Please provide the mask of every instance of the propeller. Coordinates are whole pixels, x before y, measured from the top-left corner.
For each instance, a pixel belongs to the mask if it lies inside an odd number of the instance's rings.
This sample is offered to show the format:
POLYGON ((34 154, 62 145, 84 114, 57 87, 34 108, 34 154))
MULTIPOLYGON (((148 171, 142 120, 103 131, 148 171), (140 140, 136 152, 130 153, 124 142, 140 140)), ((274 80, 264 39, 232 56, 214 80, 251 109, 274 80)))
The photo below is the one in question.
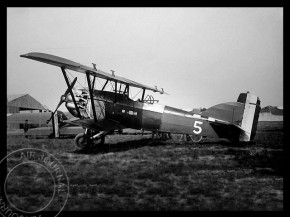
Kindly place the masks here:
POLYGON ((66 101, 66 97, 68 93, 72 90, 77 80, 77 78, 76 76, 68 88, 65 92, 60 98, 60 100, 57 106, 50 119, 46 121, 48 122, 46 123, 49 123, 55 113, 56 111, 57 113, 57 109, 61 106, 62 103, 66 101))

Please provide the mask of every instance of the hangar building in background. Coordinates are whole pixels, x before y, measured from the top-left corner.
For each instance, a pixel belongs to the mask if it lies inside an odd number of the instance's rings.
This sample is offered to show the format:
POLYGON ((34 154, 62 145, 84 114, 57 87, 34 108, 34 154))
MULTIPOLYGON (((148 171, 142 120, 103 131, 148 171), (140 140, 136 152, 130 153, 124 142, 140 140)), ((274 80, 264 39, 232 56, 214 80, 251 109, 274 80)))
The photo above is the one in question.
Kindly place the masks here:
POLYGON ((270 106, 270 105, 261 109, 259 117, 259 121, 283 121, 283 106, 270 106))
POLYGON ((29 113, 40 112, 44 112, 48 111, 48 108, 39 102, 28 94, 17 94, 13 95, 8 95, 7 98, 7 114, 20 113, 29 113))
POLYGON ((45 105, 43 105, 35 99, 28 94, 16 94, 14 95, 7 95, 7 128, 10 129, 22 129, 24 124, 24 120, 28 119, 30 124, 38 124, 40 121, 42 117, 47 119, 50 115, 49 110, 45 105), (46 115, 42 115, 44 112, 48 114, 46 115), (39 115, 38 115, 34 113, 38 113, 39 115), (33 119, 32 117, 33 114, 33 119))

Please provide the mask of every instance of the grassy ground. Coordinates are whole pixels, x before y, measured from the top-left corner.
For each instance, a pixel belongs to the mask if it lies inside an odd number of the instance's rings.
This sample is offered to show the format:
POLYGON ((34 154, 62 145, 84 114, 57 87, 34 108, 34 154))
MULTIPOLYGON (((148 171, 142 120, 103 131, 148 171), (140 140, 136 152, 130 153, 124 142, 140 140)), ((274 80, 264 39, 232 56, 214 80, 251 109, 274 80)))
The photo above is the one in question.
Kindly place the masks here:
POLYGON ((283 210, 283 143, 283 126, 278 123, 261 123, 258 129, 254 142, 234 145, 225 140, 208 139, 197 144, 187 143, 181 144, 177 141, 159 142, 150 140, 150 135, 109 135, 106 141, 107 147, 103 149, 96 149, 76 151, 74 146, 73 139, 29 139, 18 136, 7 136, 8 152, 25 147, 31 147, 40 148, 56 156, 67 171, 70 183, 70 195, 64 210, 76 211, 113 210, 283 210))

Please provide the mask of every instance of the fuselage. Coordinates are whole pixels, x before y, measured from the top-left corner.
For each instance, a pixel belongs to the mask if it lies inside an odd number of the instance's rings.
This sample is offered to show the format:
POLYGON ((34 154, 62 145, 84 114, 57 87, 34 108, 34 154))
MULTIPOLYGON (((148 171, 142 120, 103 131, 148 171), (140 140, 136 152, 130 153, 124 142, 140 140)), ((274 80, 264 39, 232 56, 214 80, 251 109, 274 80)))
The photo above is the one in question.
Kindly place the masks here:
MULTIPOLYGON (((222 134, 231 134, 230 130, 223 125, 223 130, 220 130, 219 124, 215 123, 209 121, 208 117, 202 117, 201 115, 188 112, 184 110, 156 103, 151 103, 143 102, 139 100, 135 101, 127 97, 127 95, 104 91, 94 90, 94 106, 98 120, 107 118, 118 122, 126 128, 141 129, 152 131, 167 132, 181 134, 198 135, 214 137, 230 137, 222 134)), ((93 112, 91 107, 90 100, 88 100, 87 108, 91 108, 86 112, 88 118, 93 118, 93 112)), ((68 109, 74 116, 77 113, 68 108, 68 109)), ((84 114, 83 109, 80 113, 84 114)))

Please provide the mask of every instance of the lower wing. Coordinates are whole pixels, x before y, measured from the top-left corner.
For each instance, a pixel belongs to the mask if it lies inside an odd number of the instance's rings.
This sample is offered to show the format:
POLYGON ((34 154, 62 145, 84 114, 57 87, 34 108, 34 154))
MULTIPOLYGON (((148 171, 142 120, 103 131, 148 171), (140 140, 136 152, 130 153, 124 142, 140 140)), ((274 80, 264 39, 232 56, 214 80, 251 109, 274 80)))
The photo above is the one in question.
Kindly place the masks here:
POLYGON ((120 129, 124 129, 125 127, 118 122, 110 119, 104 119, 97 122, 96 122, 92 119, 78 119, 72 120, 66 120, 63 122, 67 123, 80 126, 94 131, 99 131, 120 129))

